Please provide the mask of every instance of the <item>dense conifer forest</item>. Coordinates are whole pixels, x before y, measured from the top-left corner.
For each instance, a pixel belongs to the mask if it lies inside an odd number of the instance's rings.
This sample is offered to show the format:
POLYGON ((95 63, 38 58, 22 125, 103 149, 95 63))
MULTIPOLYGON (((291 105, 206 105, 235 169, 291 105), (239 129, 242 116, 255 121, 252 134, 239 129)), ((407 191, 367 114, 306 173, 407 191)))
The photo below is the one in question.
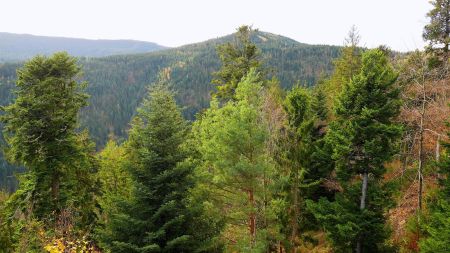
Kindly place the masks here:
POLYGON ((25 61, 0 65, 0 117, 2 154, 0 160, 0 253, 81 252, 143 253, 152 252, 325 252, 346 253, 399 252, 450 253, 450 52, 450 0, 434 0, 422 33, 428 44, 421 50, 405 53, 394 52, 385 45, 369 49, 360 45, 360 36, 356 27, 350 29, 343 47, 303 44, 282 36, 256 30, 246 25, 239 27, 234 34, 200 43, 148 53, 100 57, 74 57, 65 52, 35 56, 25 61))

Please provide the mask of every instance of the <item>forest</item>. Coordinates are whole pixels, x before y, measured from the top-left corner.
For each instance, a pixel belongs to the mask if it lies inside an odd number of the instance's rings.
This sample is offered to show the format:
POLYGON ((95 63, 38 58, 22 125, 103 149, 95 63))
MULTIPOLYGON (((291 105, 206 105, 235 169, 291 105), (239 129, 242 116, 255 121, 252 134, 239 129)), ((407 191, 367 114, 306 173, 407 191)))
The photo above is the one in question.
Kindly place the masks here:
MULTIPOLYGON (((121 141, 126 138, 128 126, 138 107, 145 95, 148 85, 154 83, 157 79, 159 71, 170 75, 171 80, 170 84, 175 94, 175 99, 182 109, 183 115, 190 121, 195 120, 195 114, 209 106, 210 95, 215 86, 211 84, 212 74, 220 68, 220 60, 216 52, 216 47, 221 44, 234 41, 233 35, 220 38, 172 49, 168 49, 145 54, 110 56, 102 58, 83 57, 78 59, 78 63, 82 69, 83 74, 80 79, 89 83, 86 92, 90 95, 87 106, 81 109, 79 118, 81 127, 88 129, 92 140, 96 143, 97 150, 102 149, 111 135, 121 141)), ((251 35, 252 42, 256 44, 261 51, 261 57, 268 70, 268 79, 276 73, 276 77, 284 88, 290 88, 299 81, 310 86, 323 76, 330 74, 332 69, 332 62, 339 54, 339 47, 333 46, 319 46, 303 44, 285 37, 259 31, 254 31, 251 35)), ((0 105, 7 105, 13 100, 17 68, 24 64, 18 63, 7 63, 0 66, 0 105)), ((3 163, 5 170, 0 170, 0 187, 12 193, 17 187, 17 182, 13 176, 14 171, 22 171, 23 168, 7 164, 0 152, 0 164, 3 163)))
POLYGON ((355 253, 399 252, 450 253, 450 0, 434 0, 422 32, 427 47, 412 52, 398 53, 383 45, 375 48, 362 47, 357 27, 351 27, 343 47, 306 45, 243 25, 232 35, 207 42, 143 54, 90 58, 76 58, 65 52, 36 56, 25 62, 0 65, 0 116, 2 157, 0 166, 0 253, 81 252, 100 253, 199 252, 355 253))

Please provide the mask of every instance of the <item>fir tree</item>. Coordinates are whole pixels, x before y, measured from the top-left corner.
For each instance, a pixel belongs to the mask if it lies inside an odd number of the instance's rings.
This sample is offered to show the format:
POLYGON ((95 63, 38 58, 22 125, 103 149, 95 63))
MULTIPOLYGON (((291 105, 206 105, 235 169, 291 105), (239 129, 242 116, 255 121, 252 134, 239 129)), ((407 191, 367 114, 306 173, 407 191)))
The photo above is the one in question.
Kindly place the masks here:
POLYGON ((174 99, 173 95, 164 84, 158 84, 150 89, 149 96, 144 101, 132 123, 129 140, 126 144, 130 161, 129 170, 133 180, 134 189, 130 203, 123 205, 120 212, 112 216, 110 225, 112 232, 109 237, 104 238, 104 244, 113 252, 193 252, 196 246, 192 236, 191 219, 186 203, 187 195, 192 184, 189 178, 191 167, 179 165, 186 157, 186 153, 181 146, 185 140, 188 128, 174 99))
POLYGON ((316 205, 309 203, 317 219, 322 222, 336 248, 340 252, 346 252, 354 249, 358 252, 384 252, 383 243, 387 236, 384 223, 383 211, 389 201, 388 193, 382 185, 381 179, 385 171, 384 163, 392 157, 396 138, 400 135, 401 129, 393 120, 398 115, 400 103, 399 98, 399 91, 394 85, 397 75, 390 65, 386 56, 382 51, 375 49, 363 53, 361 70, 344 89, 340 95, 335 109, 336 121, 331 124, 329 133, 327 137, 333 148, 333 156, 336 162, 336 171, 344 191, 336 195, 336 201, 331 203, 323 199, 316 205))
POLYGON ((33 197, 29 200, 33 205, 33 214, 40 219, 44 218, 52 220, 56 219, 56 214, 71 203, 77 208, 83 204, 91 203, 92 181, 91 174, 95 166, 91 154, 93 150, 86 133, 76 133, 78 112, 82 107, 86 105, 88 96, 83 90, 86 84, 77 82, 81 72, 76 63, 76 59, 71 57, 66 53, 57 53, 50 57, 38 56, 30 60, 18 72, 16 98, 13 104, 0 108, 5 112, 1 119, 4 124, 4 135, 7 142, 6 153, 10 160, 26 167, 31 175, 27 178, 32 179, 33 188, 32 192, 27 192, 33 197))

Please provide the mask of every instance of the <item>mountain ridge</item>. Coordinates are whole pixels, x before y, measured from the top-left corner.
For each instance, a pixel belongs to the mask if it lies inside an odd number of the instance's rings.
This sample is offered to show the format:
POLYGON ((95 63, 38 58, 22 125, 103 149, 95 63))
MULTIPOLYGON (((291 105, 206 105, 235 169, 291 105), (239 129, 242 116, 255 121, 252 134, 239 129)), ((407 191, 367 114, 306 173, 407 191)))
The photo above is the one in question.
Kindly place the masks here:
POLYGON ((153 42, 134 40, 121 39, 117 40, 103 39, 90 39, 49 36, 44 36, 28 34, 21 34, 5 32, 0 32, 0 62, 17 62, 29 59, 37 54, 41 54, 48 55, 58 51, 66 51, 73 56, 82 57, 99 57, 112 55, 149 52, 166 49, 170 47, 163 46, 153 42))

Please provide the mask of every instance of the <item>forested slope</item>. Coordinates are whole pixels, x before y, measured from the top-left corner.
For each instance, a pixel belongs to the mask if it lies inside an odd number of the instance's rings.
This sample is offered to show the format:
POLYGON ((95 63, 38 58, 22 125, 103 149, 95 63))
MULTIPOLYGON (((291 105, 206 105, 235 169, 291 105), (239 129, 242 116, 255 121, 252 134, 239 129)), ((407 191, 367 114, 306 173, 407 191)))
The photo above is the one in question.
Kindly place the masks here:
MULTIPOLYGON (((209 102, 209 93, 215 88, 211 84, 212 73, 219 68, 219 61, 216 51, 217 45, 234 40, 234 35, 224 37, 182 47, 144 54, 112 56, 101 58, 80 58, 79 63, 83 66, 84 78, 89 84, 87 91, 90 95, 89 106, 82 111, 82 126, 88 128, 96 143, 102 146, 107 140, 109 134, 118 137, 125 137, 127 126, 137 106, 142 99, 149 84, 156 80, 158 73, 162 70, 169 75, 179 104, 184 107, 184 114, 189 119, 193 119, 196 113, 207 106, 209 102)), ((339 55, 339 47, 333 46, 323 46, 302 44, 288 38, 264 32, 258 32, 253 35, 252 39, 261 49, 263 56, 270 74, 276 74, 283 88, 290 88, 299 81, 303 84, 310 85, 314 84, 321 75, 325 75, 331 72, 333 59, 339 55)), ((14 86, 16 64, 5 64, 0 69, 0 104, 8 104, 12 99, 11 90, 14 86)))

